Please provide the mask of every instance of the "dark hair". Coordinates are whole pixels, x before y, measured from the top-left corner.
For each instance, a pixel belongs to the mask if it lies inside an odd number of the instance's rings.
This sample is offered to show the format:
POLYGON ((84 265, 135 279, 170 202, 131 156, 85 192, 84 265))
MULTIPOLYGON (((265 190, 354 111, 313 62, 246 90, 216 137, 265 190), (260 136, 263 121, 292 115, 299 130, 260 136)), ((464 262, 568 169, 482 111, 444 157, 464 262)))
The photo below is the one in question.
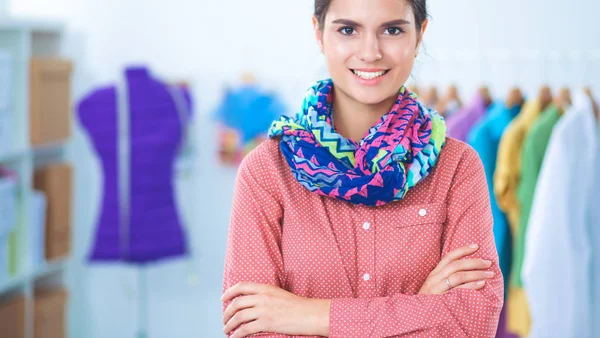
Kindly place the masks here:
MULTIPOLYGON (((423 21, 428 18, 428 14, 427 9, 426 0, 406 0, 411 6, 415 16, 415 22, 418 35, 421 30, 423 21)), ((332 0, 315 0, 314 13, 318 21, 320 29, 324 28, 325 18, 332 0)))

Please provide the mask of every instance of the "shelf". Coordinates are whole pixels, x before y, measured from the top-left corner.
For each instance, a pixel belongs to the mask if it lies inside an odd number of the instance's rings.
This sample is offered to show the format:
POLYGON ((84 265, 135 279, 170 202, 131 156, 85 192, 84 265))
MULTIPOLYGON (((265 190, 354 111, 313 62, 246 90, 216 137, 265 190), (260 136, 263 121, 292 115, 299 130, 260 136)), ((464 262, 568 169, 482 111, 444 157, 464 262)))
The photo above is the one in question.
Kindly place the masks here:
POLYGON ((36 157, 51 156, 57 156, 66 150, 69 145, 70 140, 65 140, 58 142, 48 144, 36 146, 32 148, 27 148, 13 149, 6 151, 0 151, 0 163, 15 162, 13 161, 19 160, 31 153, 36 157))
POLYGON ((69 262, 69 258, 63 259, 43 264, 40 268, 28 273, 23 273, 16 276, 11 277, 6 281, 4 283, 0 283, 0 295, 4 294, 9 291, 21 288, 28 282, 34 282, 38 279, 57 273, 65 270, 69 262))
POLYGON ((29 279, 27 274, 21 274, 21 275, 9 277, 10 278, 6 281, 0 284, 0 296, 12 290, 14 290, 23 287, 24 285, 29 279))
POLYGON ((29 153, 29 149, 23 148, 19 149, 10 150, 7 152, 0 152, 0 163, 12 162, 20 159, 27 155, 29 153))
POLYGON ((48 262, 42 266, 39 270, 35 272, 31 275, 32 279, 38 279, 64 270, 69 262, 69 258, 65 258, 52 262, 48 262))
MULTIPOLYGON (((36 199, 34 193, 34 177, 36 169, 47 164, 58 162, 70 163, 70 138, 60 141, 42 145, 32 145, 32 140, 41 141, 57 138, 49 137, 39 137, 41 128, 51 128, 53 124, 53 117, 48 115, 64 116, 70 114, 71 97, 67 105, 64 95, 59 103, 54 103, 54 96, 58 92, 65 94, 70 85, 65 82, 61 72, 60 80, 55 80, 52 64, 63 58, 65 25, 58 21, 33 18, 14 18, 0 14, 0 50, 9 57, 0 66, 10 71, 2 71, 0 76, 5 76, 3 85, 10 89, 2 93, 2 113, 7 112, 10 116, 2 116, 1 125, 7 133, 2 134, 0 145, 0 164, 14 172, 19 177, 18 200, 18 221, 12 235, 9 250, 10 271, 16 271, 16 274, 0 281, 0 298, 20 293, 29 298, 25 305, 25 320, 14 325, 24 325, 25 338, 33 338, 34 317, 34 304, 32 300, 36 290, 56 286, 66 289, 70 288, 70 257, 36 265, 37 257, 43 253, 36 249, 45 242, 37 231, 43 219, 36 219, 36 199), (41 115, 39 107, 43 107, 49 114, 41 115), (58 108, 47 107, 56 104, 58 108), (53 76, 45 76, 49 71, 53 76), (32 132, 35 126, 37 134, 32 132), (40 115, 46 119, 39 120, 40 115), (32 115, 33 111, 39 115, 32 115)), ((70 324, 65 323, 67 332, 71 330, 70 324)))
POLYGON ((43 20, 32 18, 15 18, 0 16, 0 30, 29 30, 38 33, 52 33, 59 34, 64 31, 64 25, 60 22, 49 20, 43 20))

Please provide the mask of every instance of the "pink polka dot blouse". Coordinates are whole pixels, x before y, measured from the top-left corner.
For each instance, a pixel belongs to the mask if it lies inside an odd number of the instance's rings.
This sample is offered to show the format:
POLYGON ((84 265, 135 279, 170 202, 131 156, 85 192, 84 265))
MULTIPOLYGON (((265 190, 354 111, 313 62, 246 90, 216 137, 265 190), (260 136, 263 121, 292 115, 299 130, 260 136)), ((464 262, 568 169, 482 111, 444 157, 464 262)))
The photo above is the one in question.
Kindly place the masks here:
MULTIPOLYGON (((494 337, 504 297, 503 281, 492 231, 493 222, 485 174, 479 156, 469 145, 448 137, 447 142, 432 173, 407 194, 403 200, 378 207, 360 206, 311 193, 296 181, 279 149, 279 140, 267 140, 247 156, 241 164, 237 177, 231 216, 224 269, 223 292, 238 282, 269 283, 306 298, 331 299, 329 338, 397 337, 494 337), (495 276, 480 290, 454 289, 440 295, 418 295, 419 289, 444 255, 452 250, 468 244, 479 244, 480 249, 468 258, 490 259, 495 276)), ((288 337, 278 333, 260 333, 252 336, 271 337, 288 337)), ((223 305, 223 312, 228 307, 228 302, 223 305)))

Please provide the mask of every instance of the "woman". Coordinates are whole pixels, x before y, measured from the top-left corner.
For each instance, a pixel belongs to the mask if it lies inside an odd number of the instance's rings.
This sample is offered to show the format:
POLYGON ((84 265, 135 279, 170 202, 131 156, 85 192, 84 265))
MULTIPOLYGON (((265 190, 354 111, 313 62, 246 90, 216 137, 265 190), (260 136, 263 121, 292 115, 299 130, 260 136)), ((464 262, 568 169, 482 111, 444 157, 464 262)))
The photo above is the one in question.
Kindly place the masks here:
POLYGON ((492 218, 485 175, 480 159, 471 147, 447 137, 444 120, 434 111, 424 108, 403 85, 409 76, 427 25, 426 0, 316 0, 313 22, 317 40, 324 56, 332 79, 319 82, 308 91, 301 110, 294 119, 284 117, 274 122, 269 132, 270 138, 245 158, 238 173, 230 225, 223 286, 224 332, 235 338, 254 335, 273 337, 300 336, 359 337, 494 337, 503 300, 503 282, 492 232, 492 218))

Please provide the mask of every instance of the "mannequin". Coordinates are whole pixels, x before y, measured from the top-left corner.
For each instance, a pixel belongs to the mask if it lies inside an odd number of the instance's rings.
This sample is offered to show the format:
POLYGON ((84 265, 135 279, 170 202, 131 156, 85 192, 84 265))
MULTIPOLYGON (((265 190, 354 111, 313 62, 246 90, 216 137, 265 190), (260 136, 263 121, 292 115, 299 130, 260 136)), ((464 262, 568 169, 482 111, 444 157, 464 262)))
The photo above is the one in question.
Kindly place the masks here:
MULTIPOLYGON (((182 119, 189 115, 179 113, 167 86, 152 78, 146 68, 129 68, 125 71, 126 83, 123 87, 129 94, 119 93, 115 86, 100 88, 92 92, 79 103, 78 110, 80 121, 89 134, 94 147, 101 160, 104 182, 102 211, 98 221, 95 242, 89 258, 93 261, 121 261, 131 263, 147 263, 183 255, 187 252, 185 238, 175 203, 174 190, 172 185, 173 165, 178 148, 182 140, 182 119), (120 172, 123 162, 129 167, 127 171, 129 185, 126 189, 129 199, 124 205, 119 202, 123 197, 121 183, 126 180, 120 172), (129 126, 120 132, 118 102, 124 102, 129 126), (119 157, 123 145, 129 155, 126 160, 119 157), (123 132, 129 135, 125 139, 127 146, 123 144, 123 132), (122 219, 122 211, 127 213, 126 220, 122 219)), ((191 107, 189 97, 183 105, 191 107)))

